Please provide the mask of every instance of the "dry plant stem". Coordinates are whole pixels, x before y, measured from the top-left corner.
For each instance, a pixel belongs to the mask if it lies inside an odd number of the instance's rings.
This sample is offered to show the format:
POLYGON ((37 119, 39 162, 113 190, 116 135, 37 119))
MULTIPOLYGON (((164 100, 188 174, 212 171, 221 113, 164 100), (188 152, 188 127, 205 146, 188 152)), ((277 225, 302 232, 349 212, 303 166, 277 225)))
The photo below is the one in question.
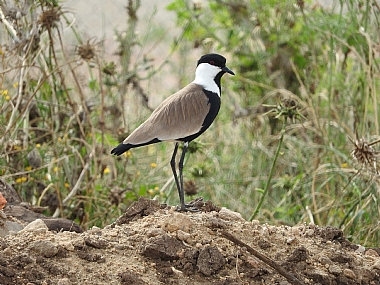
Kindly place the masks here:
POLYGON ((5 17, 5 16, 0 6, 0 22, 2 22, 7 28, 14 40, 19 41, 16 30, 14 28, 5 17))
POLYGON ((258 213, 267 194, 269 190, 270 184, 273 176, 274 170, 282 145, 284 137, 286 125, 286 118, 284 118, 283 122, 283 126, 282 126, 280 139, 278 145, 273 161, 268 178, 267 182, 266 183, 265 188, 256 207, 256 208, 250 218, 250 221, 254 219, 258 213))
MULTIPOLYGON (((90 167, 90 163, 93 155, 92 151, 90 154, 87 162, 82 170, 82 171, 76 183, 71 191, 67 197, 62 201, 61 206, 63 206, 73 197, 74 197, 79 189, 81 183, 83 179, 85 174, 89 168, 90 167)), ((59 216, 60 212, 60 208, 58 207, 54 213, 53 216, 55 218, 59 216)))
POLYGON ((102 71, 100 67, 100 63, 97 58, 96 60, 97 64, 99 73, 99 82, 101 98, 100 114, 100 118, 99 122, 101 131, 101 149, 98 153, 103 154, 104 145, 105 129, 105 118, 104 114, 105 104, 105 92, 103 86, 103 82, 102 71))
MULTIPOLYGON (((5 134, 10 130, 13 125, 14 120, 17 112, 21 103, 22 99, 22 91, 24 76, 25 68, 26 64, 26 60, 25 57, 22 61, 22 65, 20 69, 19 80, 18 85, 18 89, 17 100, 16 105, 13 110, 7 126, 5 129, 5 134)), ((2 139, 0 142, 1 143, 2 143, 2 139)))
POLYGON ((48 168, 62 160, 66 159, 74 155, 65 155, 65 156, 58 158, 53 161, 35 169, 31 170, 14 173, 1 176, 1 179, 4 179, 12 177, 25 175, 27 174, 36 172, 42 169, 48 168))
POLYGON ((246 248, 249 253, 250 253, 260 260, 274 269, 280 274, 286 278, 291 284, 298 285, 306 285, 298 279, 292 275, 290 273, 277 263, 259 252, 245 243, 226 231, 222 231, 222 236, 227 239, 239 246, 242 247, 246 248))
POLYGON ((54 186, 53 182, 52 184, 51 182, 42 192, 39 198, 38 197, 37 206, 40 206, 42 199, 46 193, 50 188, 54 186))

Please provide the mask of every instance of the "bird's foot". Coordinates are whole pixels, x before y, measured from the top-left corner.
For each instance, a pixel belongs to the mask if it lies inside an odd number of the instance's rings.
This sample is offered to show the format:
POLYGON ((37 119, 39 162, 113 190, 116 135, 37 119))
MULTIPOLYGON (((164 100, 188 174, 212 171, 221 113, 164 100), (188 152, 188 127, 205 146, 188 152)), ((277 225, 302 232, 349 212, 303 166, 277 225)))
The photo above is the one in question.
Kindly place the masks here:
POLYGON ((182 212, 200 212, 201 210, 191 205, 187 204, 182 204, 184 205, 177 206, 176 209, 177 211, 182 212))
POLYGON ((199 212, 201 211, 201 207, 204 206, 203 198, 201 197, 198 198, 186 204, 183 204, 179 206, 177 206, 176 210, 180 212, 199 212))

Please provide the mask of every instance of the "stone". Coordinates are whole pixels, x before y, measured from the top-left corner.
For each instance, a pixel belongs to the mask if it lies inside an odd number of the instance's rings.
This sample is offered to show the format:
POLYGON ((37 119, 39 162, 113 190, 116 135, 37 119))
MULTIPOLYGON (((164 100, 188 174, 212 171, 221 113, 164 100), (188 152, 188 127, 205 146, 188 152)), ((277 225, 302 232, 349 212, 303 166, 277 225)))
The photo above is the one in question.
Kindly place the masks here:
POLYGON ((217 247, 211 246, 206 246, 205 248, 201 249, 197 260, 197 264, 196 265, 199 271, 200 272, 206 276, 210 276, 219 271, 226 263, 224 256, 220 253, 217 247))
POLYGON ((222 219, 230 221, 234 221, 245 222, 245 221, 242 217, 240 213, 236 212, 235 212, 224 207, 223 206, 219 212, 219 217, 222 219))
POLYGON ((40 233, 44 233, 48 231, 48 228, 46 224, 41 219, 37 219, 27 225, 25 227, 21 232, 31 232, 40 233))
POLYGON ((49 241, 45 240, 37 240, 30 245, 29 248, 39 254, 40 254, 45 257, 49 258, 55 256, 58 252, 58 248, 54 244, 49 241))

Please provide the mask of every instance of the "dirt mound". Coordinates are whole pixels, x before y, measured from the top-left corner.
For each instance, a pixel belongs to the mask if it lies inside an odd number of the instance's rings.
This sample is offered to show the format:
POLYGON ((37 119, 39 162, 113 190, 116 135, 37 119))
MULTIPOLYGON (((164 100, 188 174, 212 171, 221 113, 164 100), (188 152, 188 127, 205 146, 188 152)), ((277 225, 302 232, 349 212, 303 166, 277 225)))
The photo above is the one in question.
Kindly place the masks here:
POLYGON ((202 204, 204 211, 197 213, 181 213, 151 200, 141 199, 128 209, 126 213, 113 224, 103 229, 93 228, 83 233, 49 231, 43 221, 36 220, 19 232, 0 239, 0 284, 57 284, 61 285, 78 284, 218 284, 367 284, 375 285, 380 283, 380 249, 368 249, 352 244, 344 238, 340 230, 333 228, 323 228, 313 225, 304 225, 292 227, 284 226, 278 227, 262 224, 257 221, 247 222, 238 214, 227 209, 214 207, 211 203, 202 204), (251 250, 256 250, 267 258, 272 267, 253 255, 251 250), (293 279, 287 279, 279 273, 278 268, 282 269, 293 279), (236 239, 235 243, 231 242, 232 237, 236 239))

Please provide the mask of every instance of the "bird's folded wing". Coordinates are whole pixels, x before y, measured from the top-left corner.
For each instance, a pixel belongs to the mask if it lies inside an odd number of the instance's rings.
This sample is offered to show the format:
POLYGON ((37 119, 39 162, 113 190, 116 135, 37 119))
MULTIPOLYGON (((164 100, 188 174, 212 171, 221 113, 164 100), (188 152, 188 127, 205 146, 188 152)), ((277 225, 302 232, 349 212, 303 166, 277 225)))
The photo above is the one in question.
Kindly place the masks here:
POLYGON ((126 138, 123 143, 127 143, 135 145, 145 143, 155 139, 162 141, 173 141, 195 134, 200 131, 205 118, 207 115, 210 109, 209 101, 201 86, 195 84, 191 84, 169 97, 161 103, 148 119, 126 138))

